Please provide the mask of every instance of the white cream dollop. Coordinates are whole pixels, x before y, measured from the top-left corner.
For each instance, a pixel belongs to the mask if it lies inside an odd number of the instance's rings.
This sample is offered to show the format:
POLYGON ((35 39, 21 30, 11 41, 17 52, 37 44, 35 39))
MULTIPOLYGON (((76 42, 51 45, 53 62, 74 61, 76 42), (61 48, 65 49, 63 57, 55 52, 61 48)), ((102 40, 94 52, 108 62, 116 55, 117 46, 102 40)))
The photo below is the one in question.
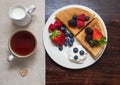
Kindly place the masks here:
POLYGON ((68 49, 68 53, 66 54, 68 54, 68 58, 71 62, 80 64, 84 63, 85 59, 86 61, 87 56, 87 52, 83 49, 81 45, 76 45, 72 46, 72 47, 68 49), (75 47, 78 48, 78 52, 77 53, 73 52, 73 50, 75 47), (84 51, 84 54, 82 55, 79 54, 79 51, 82 50, 84 51), (75 54, 76 55, 79 57, 76 59, 74 59, 75 54))

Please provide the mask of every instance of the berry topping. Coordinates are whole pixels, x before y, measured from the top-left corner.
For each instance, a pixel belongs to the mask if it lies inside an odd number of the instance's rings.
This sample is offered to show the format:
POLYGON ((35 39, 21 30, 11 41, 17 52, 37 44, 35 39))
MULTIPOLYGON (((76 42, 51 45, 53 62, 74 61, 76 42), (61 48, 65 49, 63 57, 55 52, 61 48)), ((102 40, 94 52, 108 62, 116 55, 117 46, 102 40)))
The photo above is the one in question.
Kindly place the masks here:
POLYGON ((60 30, 64 32, 65 33, 66 32, 66 28, 62 26, 61 28, 60 26, 60 30))
POLYGON ((57 27, 53 24, 50 24, 48 30, 49 32, 53 32, 56 28, 57 27))
POLYGON ((95 29, 97 28, 93 29, 92 40, 89 42, 92 43, 95 45, 101 45, 99 44, 103 45, 107 44, 106 40, 106 36, 105 38, 102 33, 97 29, 95 29))
POLYGON ((54 44, 58 46, 62 46, 64 44, 65 40, 65 36, 63 32, 59 30, 56 30, 52 32, 50 36, 50 38, 54 44))
POLYGON ((73 42, 69 41, 68 43, 69 47, 73 46, 73 42))
POLYGON ((57 19, 54 23, 54 25, 57 27, 55 28, 60 28, 62 26, 62 22, 58 20, 57 19))
POLYGON ((77 60, 78 58, 77 54, 76 56, 75 54, 74 59, 77 60))
POLYGON ((92 35, 89 34, 85 36, 85 40, 88 42, 92 40, 92 35))
POLYGON ((74 49, 73 47, 73 52, 76 53, 78 52, 78 48, 76 46, 74 49))
POLYGON ((84 26, 85 22, 83 21, 79 21, 78 19, 77 23, 77 27, 80 28, 84 26))
POLYGON ((73 34, 71 32, 69 35, 70 38, 73 38, 73 34))
POLYGON ((82 50, 80 50, 79 54, 82 55, 84 54, 84 51, 82 50))
POLYGON ((77 15, 73 15, 72 19, 76 20, 77 19, 77 15))
POLYGON ((64 46, 67 46, 69 44, 66 42, 65 41, 64 46))
POLYGON ((63 46, 60 46, 58 47, 61 52, 63 50, 63 46))
POLYGON ((93 30, 89 27, 88 26, 85 30, 86 34, 92 34, 93 32, 93 30))
POLYGON ((83 21, 83 23, 86 19, 85 18, 85 14, 82 14, 77 17, 77 18, 79 21, 83 21))
POLYGON ((72 27, 76 27, 77 23, 76 20, 71 19, 71 20, 68 21, 68 25, 72 27))
POLYGON ((69 38, 66 38, 66 42, 69 42, 69 38))
POLYGON ((89 43, 90 47, 94 47, 94 43, 90 43, 92 42, 89 43))
POLYGON ((70 38, 70 41, 73 42, 74 42, 74 38, 70 38))
POLYGON ((93 40, 100 40, 103 36, 101 32, 99 30, 95 29, 93 31, 93 35, 92 36, 93 40))
POLYGON ((86 16, 85 19, 87 21, 90 19, 89 16, 86 16))
POLYGON ((69 33, 67 32, 65 32, 65 36, 68 37, 69 35, 69 33))

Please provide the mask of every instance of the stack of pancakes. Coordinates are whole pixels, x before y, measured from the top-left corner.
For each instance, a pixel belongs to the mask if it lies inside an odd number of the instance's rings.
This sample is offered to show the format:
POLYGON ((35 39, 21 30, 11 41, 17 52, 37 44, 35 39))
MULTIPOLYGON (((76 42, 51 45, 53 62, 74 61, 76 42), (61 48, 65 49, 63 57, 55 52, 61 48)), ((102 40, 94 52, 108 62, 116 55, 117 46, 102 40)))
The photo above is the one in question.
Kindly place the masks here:
POLYGON ((95 16, 94 14, 87 11, 83 9, 79 8, 67 8, 69 9, 65 9, 61 11, 56 14, 56 18, 60 20, 66 27, 75 37, 82 45, 91 55, 94 59, 97 59, 102 51, 102 50, 104 46, 102 45, 92 47, 91 48, 89 44, 85 39, 86 34, 85 31, 86 28, 89 27, 92 29, 96 28, 97 29, 105 36, 104 29, 99 19, 95 17, 95 16), (89 16, 90 19, 87 21, 85 21, 85 25, 81 28, 79 28, 76 26, 75 28, 71 27, 68 25, 68 21, 72 18, 73 15, 79 15, 81 14, 86 14, 84 15, 89 16))

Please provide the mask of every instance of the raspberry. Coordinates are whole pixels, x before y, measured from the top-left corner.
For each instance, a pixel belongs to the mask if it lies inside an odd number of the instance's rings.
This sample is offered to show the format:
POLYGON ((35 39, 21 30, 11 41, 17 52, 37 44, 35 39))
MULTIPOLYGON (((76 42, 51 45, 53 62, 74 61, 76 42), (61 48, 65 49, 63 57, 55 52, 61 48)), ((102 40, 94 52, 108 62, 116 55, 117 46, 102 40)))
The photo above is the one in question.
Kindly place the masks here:
POLYGON ((49 32, 53 32, 56 28, 57 27, 53 24, 50 24, 48 30, 49 32))
POLYGON ((77 27, 80 28, 84 26, 85 22, 83 21, 79 21, 78 19, 77 23, 77 27))
POLYGON ((81 21, 85 21, 86 20, 85 15, 86 14, 83 14, 79 15, 77 19, 81 21))
POLYGON ((58 20, 57 19, 54 23, 54 25, 57 27, 55 28, 60 28, 62 26, 62 22, 58 20))

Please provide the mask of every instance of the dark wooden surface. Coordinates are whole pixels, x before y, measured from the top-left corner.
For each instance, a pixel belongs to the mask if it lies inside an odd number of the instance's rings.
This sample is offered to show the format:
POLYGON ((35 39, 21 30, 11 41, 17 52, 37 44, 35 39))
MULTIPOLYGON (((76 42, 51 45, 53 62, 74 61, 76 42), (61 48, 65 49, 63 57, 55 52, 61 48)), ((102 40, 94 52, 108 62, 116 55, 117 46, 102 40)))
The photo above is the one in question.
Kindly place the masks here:
POLYGON ((109 37, 108 41, 108 45, 103 55, 98 62, 97 62, 93 65, 87 68, 78 70, 72 70, 64 68, 55 63, 49 56, 46 52, 46 85, 120 85, 120 0, 46 0, 46 21, 52 13, 61 7, 72 4, 78 4, 86 6, 93 9, 94 10, 102 17, 106 25, 108 32, 108 37, 109 37))

